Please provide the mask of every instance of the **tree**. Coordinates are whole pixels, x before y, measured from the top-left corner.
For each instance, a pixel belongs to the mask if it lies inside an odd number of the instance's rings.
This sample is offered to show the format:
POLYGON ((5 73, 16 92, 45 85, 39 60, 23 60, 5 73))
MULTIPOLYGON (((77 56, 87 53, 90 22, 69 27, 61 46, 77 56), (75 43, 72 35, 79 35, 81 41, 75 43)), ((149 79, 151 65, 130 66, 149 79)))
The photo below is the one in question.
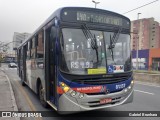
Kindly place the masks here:
POLYGON ((6 43, 0 41, 0 66, 1 68, 1 63, 3 60, 3 54, 7 53, 7 52, 9 48, 8 44, 9 45, 10 44, 6 43))

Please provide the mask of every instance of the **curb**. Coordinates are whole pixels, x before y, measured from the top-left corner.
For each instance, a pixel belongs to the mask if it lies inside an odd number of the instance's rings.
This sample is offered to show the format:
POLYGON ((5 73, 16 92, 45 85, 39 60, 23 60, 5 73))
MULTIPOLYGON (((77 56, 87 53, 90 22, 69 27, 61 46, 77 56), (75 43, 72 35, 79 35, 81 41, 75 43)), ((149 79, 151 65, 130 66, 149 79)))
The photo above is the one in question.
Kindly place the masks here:
MULTIPOLYGON (((13 107, 14 111, 18 111, 18 109, 15 98, 13 91, 13 90, 10 80, 3 70, 1 71, 5 74, 5 78, 6 77, 8 81, 11 94, 12 102, 13 107)), ((20 120, 20 118, 19 117, 15 117, 16 120, 20 120)))

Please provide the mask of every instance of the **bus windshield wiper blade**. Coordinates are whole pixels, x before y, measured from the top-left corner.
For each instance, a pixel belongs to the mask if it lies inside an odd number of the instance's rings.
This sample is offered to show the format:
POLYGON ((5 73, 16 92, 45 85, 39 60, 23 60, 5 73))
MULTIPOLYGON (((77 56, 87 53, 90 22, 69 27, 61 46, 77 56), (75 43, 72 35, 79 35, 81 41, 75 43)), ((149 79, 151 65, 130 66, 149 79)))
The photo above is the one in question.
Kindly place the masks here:
POLYGON ((117 43, 119 36, 122 30, 121 26, 116 33, 115 31, 113 36, 112 38, 110 34, 110 44, 108 48, 110 50, 112 57, 113 62, 114 61, 113 48, 114 48, 116 43, 117 43))
POLYGON ((111 57, 112 55, 112 59, 114 62, 113 50, 114 47, 112 41, 111 34, 110 36, 110 44, 108 48, 110 51, 111 57))
POLYGON ((83 24, 82 26, 82 30, 87 40, 91 39, 89 40, 91 40, 91 45, 92 49, 94 49, 96 51, 97 63, 99 63, 98 51, 98 47, 95 34, 93 35, 90 31, 88 27, 87 28, 86 24, 83 24))
POLYGON ((122 30, 121 26, 116 33, 115 31, 114 34, 112 38, 111 37, 110 35, 110 42, 111 40, 110 44, 109 49, 114 48, 116 43, 117 43, 119 36, 122 30))
POLYGON ((92 49, 96 49, 94 50, 98 49, 98 48, 95 35, 93 36, 89 29, 86 25, 87 24, 84 24, 82 25, 83 29, 82 30, 87 40, 90 39, 91 41, 91 45, 92 49))

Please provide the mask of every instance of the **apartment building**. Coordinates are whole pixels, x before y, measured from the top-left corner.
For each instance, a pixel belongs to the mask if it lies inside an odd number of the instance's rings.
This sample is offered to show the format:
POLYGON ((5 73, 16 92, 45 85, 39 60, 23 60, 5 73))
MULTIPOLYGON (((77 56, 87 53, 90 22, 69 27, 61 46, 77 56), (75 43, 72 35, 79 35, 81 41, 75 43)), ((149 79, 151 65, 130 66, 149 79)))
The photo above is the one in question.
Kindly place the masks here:
POLYGON ((154 20, 154 18, 142 18, 144 19, 135 20, 131 22, 131 31, 137 31, 137 34, 132 34, 131 37, 131 49, 133 50, 137 50, 137 44, 138 44, 138 48, 139 50, 155 48, 160 48, 160 28, 159 23, 154 20), (137 42, 138 40, 138 43, 137 42))
POLYGON ((28 33, 22 33, 14 32, 13 41, 13 48, 15 49, 16 48, 25 40, 32 34, 28 33))
POLYGON ((11 53, 14 55, 12 56, 16 56, 16 48, 25 40, 32 34, 28 33, 22 33, 14 32, 14 34, 12 44, 12 48, 11 53), (13 50, 14 50, 14 51, 13 52, 13 50))

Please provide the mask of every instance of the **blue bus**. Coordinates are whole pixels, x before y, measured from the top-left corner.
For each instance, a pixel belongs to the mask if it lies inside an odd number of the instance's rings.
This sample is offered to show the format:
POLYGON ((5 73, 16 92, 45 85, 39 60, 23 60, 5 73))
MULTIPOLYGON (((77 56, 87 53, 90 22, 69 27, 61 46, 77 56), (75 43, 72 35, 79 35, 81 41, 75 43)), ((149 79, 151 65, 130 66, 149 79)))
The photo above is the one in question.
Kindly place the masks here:
POLYGON ((57 10, 25 41, 17 48, 18 70, 18 74, 21 79, 21 83, 30 87, 39 97, 41 104, 45 107, 50 106, 59 112, 64 111, 75 112, 86 111, 110 107, 133 102, 133 87, 134 83, 133 78, 132 63, 131 65, 130 32, 131 23, 128 18, 119 14, 109 11, 100 9, 79 7, 65 7, 57 10))

